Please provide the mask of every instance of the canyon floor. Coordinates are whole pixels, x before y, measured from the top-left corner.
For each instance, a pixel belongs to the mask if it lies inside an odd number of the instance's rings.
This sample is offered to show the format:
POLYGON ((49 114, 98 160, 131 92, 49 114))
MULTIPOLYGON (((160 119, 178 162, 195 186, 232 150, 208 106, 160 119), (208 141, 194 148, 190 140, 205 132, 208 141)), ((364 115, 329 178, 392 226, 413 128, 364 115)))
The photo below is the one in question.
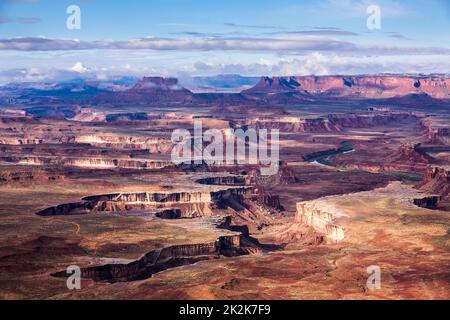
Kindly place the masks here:
POLYGON ((0 116, 0 299, 450 299, 450 179, 450 145, 447 112, 425 112, 420 108, 369 109, 352 103, 344 106, 312 105, 305 107, 227 109, 219 113, 216 108, 174 108, 149 112, 145 120, 137 120, 134 109, 116 110, 105 105, 96 109, 82 109, 70 118, 9 113, 0 116), (251 127, 280 130, 280 169, 276 175, 262 177, 256 164, 219 165, 176 165, 171 162, 171 132, 176 129, 192 130, 195 122, 201 120, 204 128, 222 130, 251 127), (81 269, 81 290, 68 290, 66 268, 75 265, 81 269), (381 289, 367 288, 368 267, 379 266, 381 273, 381 289))

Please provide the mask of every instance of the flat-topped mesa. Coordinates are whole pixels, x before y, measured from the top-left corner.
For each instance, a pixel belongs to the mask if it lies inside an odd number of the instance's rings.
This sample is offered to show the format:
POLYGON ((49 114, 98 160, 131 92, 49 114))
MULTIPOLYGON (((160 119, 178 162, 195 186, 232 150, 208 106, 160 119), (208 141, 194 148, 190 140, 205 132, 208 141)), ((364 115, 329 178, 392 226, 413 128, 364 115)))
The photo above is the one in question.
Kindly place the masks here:
POLYGON ((121 149, 142 150, 149 150, 150 153, 156 153, 169 154, 174 144, 170 140, 170 138, 150 137, 105 134, 104 135, 92 134, 75 137, 75 142, 79 144, 89 144, 96 147, 113 148, 121 149))
POLYGON ((401 121, 418 121, 420 117, 416 114, 408 112, 391 112, 389 113, 370 113, 348 114, 330 114, 326 116, 315 118, 281 117, 273 119, 256 119, 250 122, 250 125, 254 126, 259 129, 278 129, 285 132, 339 132, 345 129, 367 128, 395 123, 401 121))
POLYGON ((163 203, 187 203, 212 202, 211 192, 188 192, 166 193, 138 192, 140 193, 121 193, 101 195, 90 196, 82 198, 82 200, 87 201, 102 201, 121 202, 130 204, 135 203, 146 203, 150 204, 163 203))
POLYGON ((424 182, 421 187, 421 190, 434 194, 440 195, 441 197, 446 199, 450 199, 450 166, 442 167, 430 166, 427 170, 425 175, 424 182))
POLYGON ((192 92, 178 84, 178 80, 174 78, 150 77, 144 77, 133 87, 127 90, 121 92, 107 93, 97 96, 94 100, 95 103, 134 103, 150 105, 163 102, 168 103, 173 103, 177 104, 192 98, 192 92))
POLYGON ((130 159, 99 158, 85 157, 80 157, 76 158, 72 157, 40 156, 0 156, 0 160, 11 163, 27 165, 50 166, 62 166, 95 169, 114 169, 118 168, 123 169, 148 170, 157 169, 162 169, 168 167, 173 166, 172 162, 168 161, 160 160, 130 159))
POLYGON ((65 159, 62 161, 63 165, 68 166, 78 167, 93 168, 110 168, 133 169, 143 170, 148 169, 160 169, 171 166, 173 164, 169 161, 145 160, 118 159, 92 158, 80 159, 72 158, 70 159, 65 159))
POLYGON ((363 99, 380 99, 390 98, 415 94, 425 94, 436 99, 450 99, 450 79, 443 75, 416 76, 402 75, 362 75, 358 76, 303 76, 281 77, 262 77, 260 81, 253 87, 242 92, 247 94, 288 93, 295 92, 312 96, 337 97, 347 97, 363 99))
POLYGON ((169 193, 147 192, 125 193, 116 193, 83 197, 81 202, 62 204, 42 210, 35 214, 45 216, 86 214, 100 212, 119 212, 142 211, 149 210, 154 211, 163 218, 197 217, 210 214, 209 208, 212 204, 231 199, 238 201, 244 201, 242 200, 254 193, 252 187, 238 187, 224 190, 209 192, 183 192, 169 193), (179 211, 161 213, 161 208, 175 206, 181 206, 179 211))
POLYGON ((316 231, 325 234, 326 238, 331 242, 336 243, 342 241, 345 237, 345 233, 343 228, 334 222, 335 218, 336 218, 335 214, 320 210, 321 209, 316 208, 316 205, 308 202, 302 202, 297 204, 297 213, 295 218, 295 222, 300 223, 307 225, 311 227, 316 231))

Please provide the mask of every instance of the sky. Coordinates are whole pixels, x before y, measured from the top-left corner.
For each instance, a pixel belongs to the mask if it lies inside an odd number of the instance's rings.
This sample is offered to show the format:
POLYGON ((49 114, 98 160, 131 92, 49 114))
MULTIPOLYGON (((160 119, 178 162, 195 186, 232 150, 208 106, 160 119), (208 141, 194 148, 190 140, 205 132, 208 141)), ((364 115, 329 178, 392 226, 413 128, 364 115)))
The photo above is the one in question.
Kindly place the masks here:
POLYGON ((450 0, 325 0, 319 1, 303 0, 229 0, 225 1, 183 0, 129 0, 125 1, 97 0, 0 0, 0 83, 26 81, 62 80, 77 77, 94 77, 102 79, 120 75, 202 76, 219 74, 264 75, 311 75, 385 73, 450 73, 450 0), (80 29, 68 29, 67 20, 72 15, 66 11, 71 4, 80 7, 80 29), (380 9, 380 28, 368 29, 367 21, 373 12, 367 12, 367 8, 374 5, 380 9))

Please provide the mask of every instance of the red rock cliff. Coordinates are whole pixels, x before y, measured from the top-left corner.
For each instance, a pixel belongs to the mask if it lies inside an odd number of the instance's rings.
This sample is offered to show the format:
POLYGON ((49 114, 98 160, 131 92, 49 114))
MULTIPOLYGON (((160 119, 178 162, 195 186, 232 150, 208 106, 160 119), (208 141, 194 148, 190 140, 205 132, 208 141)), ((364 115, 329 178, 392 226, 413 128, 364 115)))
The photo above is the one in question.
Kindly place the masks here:
POLYGON ((450 99, 450 79, 442 75, 416 76, 410 76, 402 75, 398 76, 390 75, 363 75, 361 76, 309 76, 287 77, 262 77, 259 83, 245 92, 250 94, 254 93, 283 92, 296 92, 306 94, 335 97, 374 98, 389 98, 414 94, 426 94, 436 99, 450 99))

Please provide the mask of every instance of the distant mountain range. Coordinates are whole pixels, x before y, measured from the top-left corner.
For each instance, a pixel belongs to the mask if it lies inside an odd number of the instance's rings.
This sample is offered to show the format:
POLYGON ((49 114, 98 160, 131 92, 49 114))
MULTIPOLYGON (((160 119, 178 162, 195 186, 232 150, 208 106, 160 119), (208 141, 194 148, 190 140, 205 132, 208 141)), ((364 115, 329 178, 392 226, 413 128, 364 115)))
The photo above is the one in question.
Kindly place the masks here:
POLYGON ((130 103, 141 103, 152 104, 159 103, 157 104, 166 103, 181 103, 191 99, 192 95, 191 91, 185 88, 178 83, 178 79, 174 78, 152 77, 145 77, 140 80, 132 87, 126 90, 118 92, 106 92, 95 97, 93 101, 96 103, 119 103, 123 104, 130 103))
POLYGON ((57 97, 79 99, 92 98, 102 93, 120 91, 128 89, 135 85, 139 79, 134 77, 119 77, 102 81, 97 79, 92 80, 82 79, 74 79, 69 81, 57 82, 35 82, 13 83, 5 85, 0 87, 0 96, 7 96, 17 98, 36 98, 40 97, 59 98, 57 97))
POLYGON ((450 79, 444 75, 371 75, 349 76, 313 76, 279 77, 244 77, 237 75, 220 75, 216 77, 192 77, 191 84, 195 84, 195 89, 187 88, 175 78, 145 77, 139 80, 132 77, 122 77, 110 80, 84 80, 80 79, 59 83, 30 83, 12 84, 0 87, 0 102, 5 105, 16 104, 41 105, 61 104, 75 99, 81 103, 94 106, 99 104, 157 106, 163 107, 172 105, 195 106, 263 106, 304 104, 317 101, 346 100, 373 100, 401 105, 416 104, 435 104, 450 103, 450 79), (248 88, 241 91, 240 88, 248 88))
POLYGON ((331 97, 338 98, 343 97, 357 99, 383 99, 406 96, 414 94, 419 95, 427 95, 435 99, 450 99, 450 78, 444 75, 363 75, 359 76, 310 76, 288 77, 262 77, 258 83, 253 87, 242 92, 246 94, 259 95, 289 93, 301 94, 306 96, 317 97, 331 97))

